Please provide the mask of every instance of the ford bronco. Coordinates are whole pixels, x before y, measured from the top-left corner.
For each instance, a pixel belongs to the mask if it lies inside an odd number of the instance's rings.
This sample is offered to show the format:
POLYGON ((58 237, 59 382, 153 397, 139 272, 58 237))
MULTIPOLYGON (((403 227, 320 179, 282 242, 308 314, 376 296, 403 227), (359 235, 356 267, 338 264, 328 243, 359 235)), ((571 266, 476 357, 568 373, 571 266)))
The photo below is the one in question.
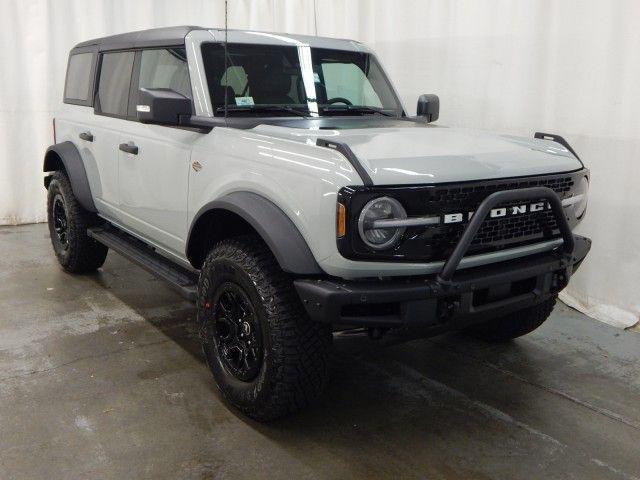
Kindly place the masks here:
POLYGON ((144 267, 197 304, 198 328, 206 361, 224 398, 245 414, 263 421, 301 409, 321 392, 327 381, 333 329, 362 328, 376 338, 387 332, 418 332, 424 336, 460 329, 487 341, 505 341, 533 331, 549 316, 557 296, 591 248, 589 239, 571 233, 586 213, 589 172, 563 137, 540 132, 530 139, 433 125, 440 113, 436 95, 422 95, 417 101, 417 115, 410 117, 373 51, 357 41, 251 31, 230 31, 192 27, 172 27, 123 34, 80 43, 70 51, 62 107, 54 118, 54 142, 44 154, 49 229, 55 255, 64 269, 72 273, 92 272, 102 266, 109 248, 144 267))

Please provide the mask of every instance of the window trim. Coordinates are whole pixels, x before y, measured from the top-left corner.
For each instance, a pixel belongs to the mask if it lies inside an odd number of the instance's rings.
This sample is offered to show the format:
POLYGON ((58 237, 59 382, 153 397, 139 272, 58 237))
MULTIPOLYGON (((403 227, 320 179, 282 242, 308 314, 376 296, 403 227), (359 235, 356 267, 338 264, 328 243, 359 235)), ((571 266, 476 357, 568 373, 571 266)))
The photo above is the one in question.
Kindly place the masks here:
POLYGON ((133 88, 139 86, 139 80, 141 64, 142 49, 136 49, 132 68, 132 72, 130 80, 128 100, 127 119, 134 121, 138 121, 137 116, 136 105, 134 105, 136 98, 135 92, 137 88, 133 88))
POLYGON ((90 46, 74 48, 70 52, 68 58, 63 91, 63 103, 81 106, 93 106, 94 102, 94 96, 96 81, 96 76, 98 52, 97 45, 90 45, 90 46), (66 92, 70 69, 69 69, 72 56, 80 54, 86 54, 91 52, 92 58, 90 72, 89 87, 86 100, 76 99, 77 98, 66 97, 66 92))

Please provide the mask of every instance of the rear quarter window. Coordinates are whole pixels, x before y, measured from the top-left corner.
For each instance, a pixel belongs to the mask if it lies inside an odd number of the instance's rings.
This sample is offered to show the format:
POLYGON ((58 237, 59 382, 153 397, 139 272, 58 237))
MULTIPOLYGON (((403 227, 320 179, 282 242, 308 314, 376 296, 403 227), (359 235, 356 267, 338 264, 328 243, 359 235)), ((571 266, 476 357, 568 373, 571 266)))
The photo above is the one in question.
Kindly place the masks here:
POLYGON ((64 102, 68 103, 85 104, 90 105, 91 90, 92 84, 94 57, 94 53, 84 53, 72 54, 69 59, 64 92, 64 102))

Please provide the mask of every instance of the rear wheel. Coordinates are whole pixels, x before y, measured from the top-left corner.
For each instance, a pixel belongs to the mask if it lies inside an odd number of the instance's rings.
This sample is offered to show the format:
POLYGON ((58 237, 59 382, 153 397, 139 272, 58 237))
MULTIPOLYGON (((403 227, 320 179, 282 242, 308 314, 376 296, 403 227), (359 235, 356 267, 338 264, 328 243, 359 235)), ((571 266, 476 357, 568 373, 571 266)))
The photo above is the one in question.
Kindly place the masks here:
POLYGON ((544 323, 551 313, 556 302, 557 296, 553 297, 537 305, 502 316, 468 328, 465 332, 477 338, 491 342, 505 342, 529 333, 536 329, 544 323))
POLYGON ((329 356, 332 338, 329 326, 310 321, 293 287, 290 277, 282 270, 266 245, 257 236, 243 236, 219 242, 209 253, 201 270, 198 291, 198 317, 204 353, 215 380, 224 398, 245 414, 257 420, 266 421, 294 412, 307 405, 321 393, 328 379, 329 356))
POLYGON ((60 264, 67 271, 73 273, 84 273, 93 271, 103 265, 107 254, 108 248, 87 236, 87 228, 97 224, 100 220, 94 213, 86 211, 78 202, 74 195, 68 178, 64 172, 57 171, 52 176, 48 189, 47 206, 49 231, 53 249, 60 264))

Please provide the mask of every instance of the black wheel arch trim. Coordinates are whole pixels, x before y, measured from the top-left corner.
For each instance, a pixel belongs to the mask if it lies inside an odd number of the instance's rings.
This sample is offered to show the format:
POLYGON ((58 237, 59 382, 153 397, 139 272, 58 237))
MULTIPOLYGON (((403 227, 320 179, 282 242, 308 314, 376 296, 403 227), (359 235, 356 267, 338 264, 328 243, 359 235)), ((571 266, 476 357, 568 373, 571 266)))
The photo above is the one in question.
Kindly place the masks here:
POLYGON ((191 223, 187 239, 187 257, 192 258, 190 250, 193 230, 202 216, 207 213, 214 210, 224 210, 236 214, 246 221, 262 238, 271 250, 282 269, 289 273, 301 275, 318 275, 323 273, 302 235, 289 217, 276 205, 265 197, 252 192, 242 191, 228 194, 217 200, 205 204, 194 217, 191 223))
MULTIPOLYGON (((43 172, 50 172, 58 170, 59 167, 54 159, 54 154, 60 158, 71 184, 73 193, 80 204, 85 210, 92 212, 97 212, 93 199, 84 164, 78 150, 74 144, 70 141, 66 141, 61 143, 55 144, 47 148, 44 158, 43 167, 43 172)), ((45 177, 45 188, 49 183, 45 177)))

